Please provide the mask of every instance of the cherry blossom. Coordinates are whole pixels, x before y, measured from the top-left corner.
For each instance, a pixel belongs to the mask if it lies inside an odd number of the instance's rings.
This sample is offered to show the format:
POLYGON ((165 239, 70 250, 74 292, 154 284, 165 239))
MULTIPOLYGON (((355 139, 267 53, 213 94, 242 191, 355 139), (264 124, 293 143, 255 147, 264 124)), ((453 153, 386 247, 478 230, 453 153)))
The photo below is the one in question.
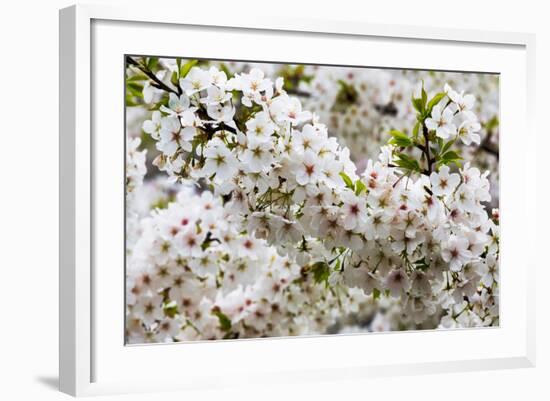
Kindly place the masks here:
MULTIPOLYGON (((142 125, 159 152, 153 165, 180 193, 165 205, 133 216, 128 267, 129 288, 127 338, 133 341, 177 341, 322 333, 353 315, 370 312, 377 318, 372 330, 390 327, 394 317, 408 327, 465 327, 498 324, 498 266, 499 244, 498 214, 488 212, 487 204, 492 201, 491 176, 471 163, 461 163, 460 147, 481 145, 481 125, 475 111, 476 101, 470 94, 455 91, 449 86, 428 96, 420 86, 420 95, 401 116, 389 106, 408 102, 399 94, 410 87, 381 79, 376 92, 367 97, 387 106, 377 113, 396 114, 403 125, 387 127, 387 145, 377 147, 378 157, 366 160, 361 175, 349 149, 332 135, 321 117, 304 108, 305 103, 284 88, 284 80, 256 67, 230 75, 212 65, 209 70, 194 66, 179 82, 181 96, 171 92, 142 125), (376 314, 377 305, 388 304, 388 315, 376 314)), ((360 101, 365 92, 354 91, 367 81, 348 79, 333 96, 336 103, 342 89, 352 101, 360 101)), ((141 190, 145 169, 141 167, 126 170, 133 193, 141 190)), ((143 166, 139 140, 133 142, 127 159, 143 166)))

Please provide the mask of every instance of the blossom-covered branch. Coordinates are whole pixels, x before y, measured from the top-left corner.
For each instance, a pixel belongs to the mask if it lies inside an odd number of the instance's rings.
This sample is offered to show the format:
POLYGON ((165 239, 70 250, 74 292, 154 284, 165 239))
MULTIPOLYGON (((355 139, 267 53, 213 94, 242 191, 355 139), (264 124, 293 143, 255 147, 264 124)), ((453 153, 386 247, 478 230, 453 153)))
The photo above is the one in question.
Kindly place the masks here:
POLYGON ((363 172, 359 175, 348 148, 341 146, 315 114, 303 108, 299 98, 289 95, 280 76, 273 82, 259 69, 231 75, 213 66, 207 68, 180 64, 169 79, 177 84, 178 90, 167 90, 160 85, 144 85, 145 96, 153 107, 152 117, 143 124, 143 129, 155 142, 159 154, 153 163, 176 183, 205 182, 209 190, 197 198, 187 191, 165 210, 155 212, 145 222, 130 263, 138 273, 132 275, 129 304, 132 328, 129 335, 158 336, 164 323, 171 328, 162 339, 227 338, 234 336, 283 335, 325 331, 334 321, 335 311, 358 311, 358 303, 383 299, 399 300, 416 325, 439 315, 442 327, 498 324, 498 218, 487 213, 485 205, 491 199, 488 174, 463 161, 455 143, 480 144, 480 125, 472 109, 475 99, 446 85, 442 91, 430 97, 424 90, 410 101, 417 114, 411 130, 389 130, 389 143, 381 148, 377 159, 368 161, 363 172), (190 283, 185 291, 173 290, 180 271, 190 283), (151 265, 156 267, 152 275, 170 277, 151 286, 151 265), (296 299, 312 307, 298 311, 296 299), (197 295, 196 301, 186 301, 185 293, 197 295), (237 259, 249 267, 239 270, 237 259), (332 317, 319 318, 320 309, 332 317))

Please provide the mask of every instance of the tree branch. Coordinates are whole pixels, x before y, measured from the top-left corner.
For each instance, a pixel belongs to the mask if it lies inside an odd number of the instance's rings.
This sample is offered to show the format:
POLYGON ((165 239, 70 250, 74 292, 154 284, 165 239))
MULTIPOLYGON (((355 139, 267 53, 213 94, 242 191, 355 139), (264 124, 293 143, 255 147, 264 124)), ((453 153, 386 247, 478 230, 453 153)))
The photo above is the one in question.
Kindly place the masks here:
POLYGON ((422 126, 424 139, 425 140, 424 149, 424 154, 426 159, 427 165, 427 169, 428 175, 432 172, 431 166, 432 162, 430 154, 429 134, 426 126, 423 122, 422 126))
POLYGON ((308 98, 311 97, 311 94, 307 92, 296 89, 292 89, 290 90, 286 90, 287 94, 296 96, 308 98))
POLYGON ((499 160, 499 150, 496 146, 491 145, 490 140, 492 133, 488 134, 478 148, 496 157, 497 160, 499 160))
POLYGON ((135 60, 131 57, 127 55, 126 60, 127 64, 132 65, 136 67, 141 71, 149 78, 153 81, 153 86, 157 87, 157 88, 179 96, 180 94, 179 92, 173 89, 168 86, 163 82, 150 70, 146 67, 142 65, 135 60))

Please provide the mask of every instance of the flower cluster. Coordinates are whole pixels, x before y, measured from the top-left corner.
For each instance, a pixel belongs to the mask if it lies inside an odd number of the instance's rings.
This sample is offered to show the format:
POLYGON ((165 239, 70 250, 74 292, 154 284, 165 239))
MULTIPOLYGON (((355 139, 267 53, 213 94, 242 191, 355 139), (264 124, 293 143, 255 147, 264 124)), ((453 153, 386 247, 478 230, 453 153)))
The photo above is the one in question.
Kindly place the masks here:
MULTIPOLYGON (((261 67, 272 77, 284 76, 284 87, 299 98, 305 108, 319 115, 319 119, 326 124, 331 135, 337 137, 340 143, 349 147, 352 159, 356 164, 358 171, 362 171, 365 167, 368 159, 378 157, 379 148, 386 142, 387 132, 393 128, 406 132, 416 123, 416 111, 410 101, 412 95, 418 97, 424 87, 431 96, 448 84, 483 100, 474 103, 471 109, 478 118, 480 129, 476 134, 480 137, 481 143, 464 144, 460 139, 455 146, 460 150, 465 161, 469 161, 480 168, 491 170, 491 207, 499 207, 499 173, 498 168, 499 146, 499 76, 488 74, 456 73, 440 71, 420 71, 356 68, 338 68, 323 66, 289 65, 265 65, 261 67)), ((256 65, 248 63, 228 63, 233 71, 244 71, 256 65)))
MULTIPOLYGON (((461 87, 465 91, 484 100, 473 105, 473 110, 478 117, 481 125, 480 137, 493 147, 492 152, 498 152, 498 129, 494 134, 490 132, 498 125, 498 76, 437 71, 421 71, 357 68, 337 68, 324 66, 292 65, 272 65, 230 62, 231 71, 240 72, 259 65, 271 77, 285 77, 284 88, 301 99, 304 107, 320 116, 320 120, 326 123, 330 133, 351 148, 353 159, 359 163, 367 156, 372 158, 377 156, 378 149, 384 141, 388 129, 404 129, 416 121, 415 111, 410 102, 411 96, 419 94, 423 86, 429 93, 434 94, 447 83, 461 87)), ((485 150, 479 147, 471 147, 465 156, 471 158, 473 154, 485 150)), ((223 67, 224 63, 217 63, 223 67)))
POLYGON ((125 185, 126 191, 126 224, 127 228, 126 249, 129 253, 139 236, 139 226, 140 214, 137 209, 137 205, 139 197, 138 193, 143 185, 144 177, 146 173, 146 150, 138 150, 142 140, 138 138, 128 138, 126 142, 126 165, 125 163, 126 179, 125 185))
MULTIPOLYGON (((135 192, 136 188, 138 188, 142 185, 144 177, 146 173, 145 159, 146 157, 146 150, 138 150, 138 149, 142 141, 138 138, 137 138, 127 140, 126 149, 126 182, 125 184, 127 197, 132 196, 135 192)), ((131 197, 129 200, 132 201, 131 197)))
POLYGON ((456 169, 462 160, 455 143, 480 144, 480 125, 473 110, 474 98, 448 86, 430 98, 423 88, 410 106, 415 112, 410 131, 392 129, 389 144, 381 147, 377 159, 367 161, 361 174, 349 154, 317 116, 304 108, 300 99, 285 89, 285 81, 280 77, 273 81, 257 68, 231 76, 216 67, 206 68, 178 66, 169 84, 157 85, 158 96, 146 95, 155 110, 143 126, 159 152, 153 163, 175 182, 204 191, 198 199, 183 191, 175 202, 142 221, 142 233, 132 252, 129 297, 129 337, 137 341, 148 340, 249 337, 326 332, 339 316, 359 312, 361 302, 397 302, 411 327, 420 327, 429 320, 442 327, 498 325, 498 212, 489 216, 485 206, 491 200, 489 176, 468 162, 456 169))
POLYGON ((141 221, 141 235, 128 262, 127 299, 129 312, 127 318, 127 337, 130 342, 156 342, 249 337, 281 336, 324 333, 329 326, 335 323, 337 316, 346 313, 363 300, 358 294, 343 289, 337 293, 316 282, 293 261, 280 255, 264 241, 239 232, 240 225, 231 211, 208 191, 198 195, 188 188, 178 193, 176 200, 165 209, 161 209, 141 221))

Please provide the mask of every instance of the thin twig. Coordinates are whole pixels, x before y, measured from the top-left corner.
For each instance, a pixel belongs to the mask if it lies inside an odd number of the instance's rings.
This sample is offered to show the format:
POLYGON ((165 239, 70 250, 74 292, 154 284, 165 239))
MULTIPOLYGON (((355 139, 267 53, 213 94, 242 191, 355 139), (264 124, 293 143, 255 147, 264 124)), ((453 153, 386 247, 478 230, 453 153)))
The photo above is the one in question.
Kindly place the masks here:
POLYGON ((166 91, 170 93, 173 93, 178 96, 181 94, 178 91, 173 89, 168 86, 157 77, 153 72, 143 65, 139 63, 131 57, 127 56, 126 60, 129 65, 133 65, 135 66, 154 82, 153 86, 166 91))
POLYGON ((425 124, 423 122, 423 134, 425 142, 424 147, 424 153, 426 158, 428 175, 432 171, 431 166, 430 146, 429 141, 429 135, 428 130, 425 124))
POLYGON ((490 144, 489 141, 485 140, 484 140, 480 146, 480 150, 481 149, 490 154, 494 156, 499 160, 499 150, 495 147, 490 144))
POLYGON ((494 132, 491 130, 489 130, 482 143, 480 144, 479 149, 484 151, 494 156, 499 160, 499 151, 498 147, 492 146, 490 141, 494 132))

